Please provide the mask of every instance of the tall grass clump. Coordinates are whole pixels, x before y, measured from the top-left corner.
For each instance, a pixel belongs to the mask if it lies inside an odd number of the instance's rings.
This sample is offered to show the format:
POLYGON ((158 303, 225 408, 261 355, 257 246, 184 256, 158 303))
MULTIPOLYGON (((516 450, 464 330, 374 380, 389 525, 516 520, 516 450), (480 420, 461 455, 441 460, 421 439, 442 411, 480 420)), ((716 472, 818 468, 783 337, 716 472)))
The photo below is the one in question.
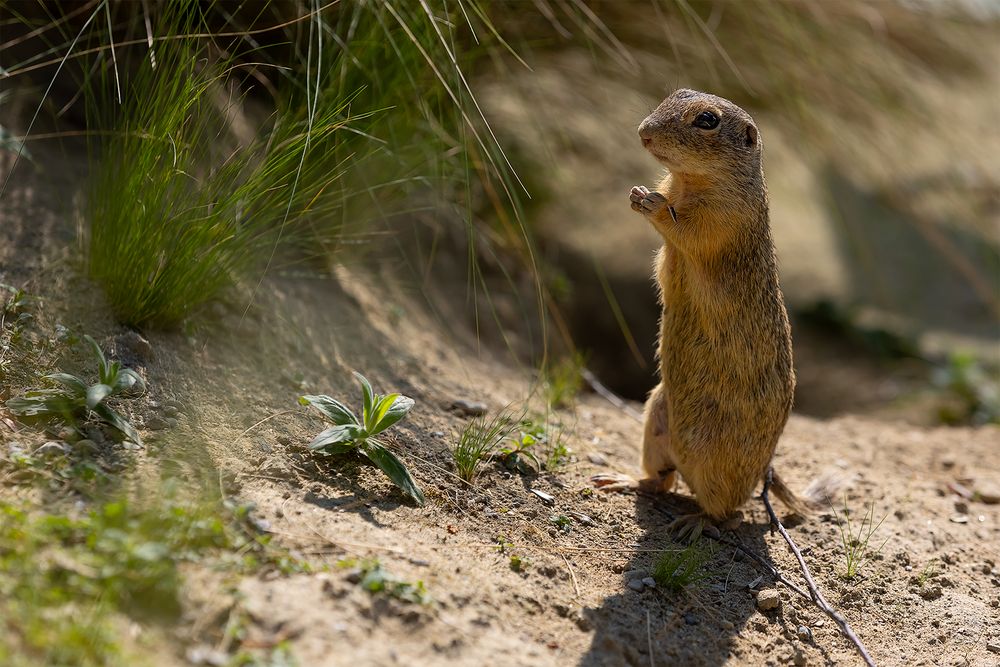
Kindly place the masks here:
POLYGON ((451 202, 470 212, 472 180, 487 183, 497 207, 517 201, 516 178, 477 105, 463 70, 490 48, 475 41, 494 34, 485 13, 472 2, 460 10, 449 3, 397 3, 381 0, 324 7, 313 1, 310 12, 285 23, 286 44, 258 44, 251 49, 238 39, 221 46, 211 33, 213 6, 186 0, 174 0, 159 7, 152 48, 132 46, 131 58, 119 47, 117 59, 102 58, 98 75, 82 83, 102 137, 90 192, 86 243, 88 271, 103 287, 119 320, 137 326, 170 326, 181 321, 231 283, 258 278, 285 254, 300 258, 319 249, 326 255, 366 234, 371 221, 415 208, 451 202), (270 116, 254 125, 243 107, 262 79, 273 98, 247 106, 270 108, 270 116), (256 132, 234 130, 252 124, 256 132))
MULTIPOLYGON (((150 56, 136 61, 130 76, 123 76, 121 107, 111 106, 113 98, 93 99, 94 117, 111 116, 112 136, 102 143, 89 197, 88 269, 102 286, 115 313, 125 324, 158 326, 175 324, 235 280, 246 275, 274 251, 283 228, 298 217, 321 187, 337 179, 338 171, 325 171, 324 182, 314 178, 309 191, 296 185, 303 171, 303 157, 310 143, 321 145, 348 122, 345 99, 317 101, 301 113, 287 112, 273 117, 268 136, 235 139, 230 133, 230 115, 239 111, 241 95, 236 63, 209 48, 209 43, 185 36, 200 25, 181 16, 194 14, 192 3, 166 3, 157 34, 178 37, 158 43, 150 56)), ((110 87, 112 73, 106 74, 109 85, 95 87, 91 94, 110 87)))

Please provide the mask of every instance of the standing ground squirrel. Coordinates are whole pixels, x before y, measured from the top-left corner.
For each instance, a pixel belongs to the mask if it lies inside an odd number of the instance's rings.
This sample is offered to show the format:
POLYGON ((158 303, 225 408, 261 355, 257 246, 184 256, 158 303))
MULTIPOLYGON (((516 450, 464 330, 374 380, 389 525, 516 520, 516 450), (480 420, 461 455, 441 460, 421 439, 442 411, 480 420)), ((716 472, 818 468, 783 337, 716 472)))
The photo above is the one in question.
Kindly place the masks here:
MULTIPOLYGON (((669 170, 656 192, 637 185, 630 192, 631 208, 644 216, 665 241, 655 260, 662 311, 659 340, 660 382, 650 393, 646 403, 642 463, 646 478, 639 483, 622 475, 597 475, 593 482, 606 490, 642 487, 648 490, 670 491, 679 472, 710 521, 732 518, 766 473, 791 409, 795 384, 790 328, 781 290, 770 228, 759 131, 748 113, 724 98, 681 88, 667 97, 638 127, 643 146, 669 170)), ((773 493, 795 511, 804 512, 808 507, 774 474, 773 493)), ((681 519, 683 528, 698 529, 702 514, 681 519)))

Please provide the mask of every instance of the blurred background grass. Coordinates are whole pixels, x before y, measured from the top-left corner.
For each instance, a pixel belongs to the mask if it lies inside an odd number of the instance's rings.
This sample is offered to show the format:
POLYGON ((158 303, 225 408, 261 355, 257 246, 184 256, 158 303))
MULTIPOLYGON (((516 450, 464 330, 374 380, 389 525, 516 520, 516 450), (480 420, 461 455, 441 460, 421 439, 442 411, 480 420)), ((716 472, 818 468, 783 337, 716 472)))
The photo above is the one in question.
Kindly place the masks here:
POLYGON ((659 241, 624 204, 630 185, 655 182, 658 168, 638 145, 634 128, 668 91, 684 85, 731 97, 754 115, 762 130, 783 285, 795 320, 799 410, 822 417, 847 412, 884 414, 920 422, 976 423, 999 418, 996 373, 1000 360, 1000 139, 994 110, 1000 100, 1000 8, 992 2, 631 0, 276 2, 6 2, 0 20, 0 119, 8 160, 26 146, 16 169, 58 168, 30 157, 52 150, 89 152, 91 164, 79 235, 84 262, 123 323, 175 328, 218 299, 250 304, 259 280, 274 271, 324 272, 333 262, 369 263, 381 281, 388 273, 444 322, 460 322, 488 345, 503 346, 532 368, 588 367, 615 391, 638 400, 652 384, 657 308, 650 280, 651 255, 659 241))

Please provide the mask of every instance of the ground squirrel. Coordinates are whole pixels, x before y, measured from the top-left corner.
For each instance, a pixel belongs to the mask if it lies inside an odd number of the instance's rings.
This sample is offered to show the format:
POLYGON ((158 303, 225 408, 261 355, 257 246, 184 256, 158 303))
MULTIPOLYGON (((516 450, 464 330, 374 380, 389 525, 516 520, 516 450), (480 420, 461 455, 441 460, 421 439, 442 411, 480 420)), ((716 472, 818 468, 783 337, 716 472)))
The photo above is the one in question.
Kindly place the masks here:
MULTIPOLYGON (((765 475, 792 407, 794 385, 790 327, 782 296, 770 228, 759 131, 748 113, 725 98, 681 88, 667 97, 638 127, 642 144, 669 171, 655 192, 638 185, 630 193, 631 208, 645 217, 665 240, 654 261, 662 308, 659 339, 660 383, 651 391, 646 403, 642 463, 646 478, 640 482, 615 474, 595 476, 594 483, 607 490, 642 487, 648 490, 670 491, 679 472, 694 494, 704 514, 682 518, 682 528, 700 528, 702 515, 713 521, 732 518, 765 475)), ((772 488, 776 496, 799 513, 808 508, 775 474, 772 488)))

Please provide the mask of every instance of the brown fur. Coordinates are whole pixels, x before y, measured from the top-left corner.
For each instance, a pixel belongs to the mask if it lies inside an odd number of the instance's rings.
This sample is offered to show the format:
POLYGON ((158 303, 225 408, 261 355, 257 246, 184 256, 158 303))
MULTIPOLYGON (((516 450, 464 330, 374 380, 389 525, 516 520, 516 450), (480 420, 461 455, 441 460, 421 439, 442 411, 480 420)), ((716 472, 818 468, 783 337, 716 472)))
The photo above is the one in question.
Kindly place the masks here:
MULTIPOLYGON (((644 213, 665 241, 656 258, 656 276, 663 308, 659 339, 660 383, 650 394, 646 408, 646 423, 642 461, 647 477, 668 477, 664 484, 672 483, 672 471, 678 470, 708 517, 723 520, 747 501, 769 466, 791 409, 795 384, 789 323, 778 280, 777 262, 769 225, 767 190, 762 167, 760 135, 749 114, 725 99, 684 89, 673 92, 640 126, 639 132, 648 150, 670 170, 657 189, 639 207, 633 195, 633 208, 644 213), (719 126, 711 131, 692 126, 692 121, 705 109, 720 117, 719 126)), ((774 494, 796 511, 808 509, 775 475, 774 494)))

